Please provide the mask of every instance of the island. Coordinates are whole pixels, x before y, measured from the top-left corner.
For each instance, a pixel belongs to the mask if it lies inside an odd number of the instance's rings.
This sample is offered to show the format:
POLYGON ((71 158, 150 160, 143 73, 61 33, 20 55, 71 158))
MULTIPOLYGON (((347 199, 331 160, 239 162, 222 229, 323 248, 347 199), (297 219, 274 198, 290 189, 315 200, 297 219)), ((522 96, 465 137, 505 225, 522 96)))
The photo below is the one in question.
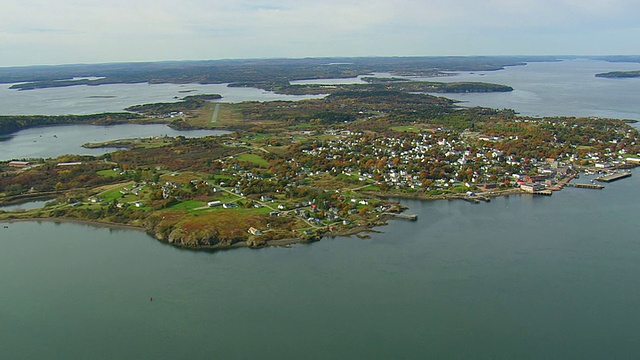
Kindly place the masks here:
MULTIPOLYGON (((640 139, 638 131, 624 120, 591 118, 518 116, 513 110, 461 106, 455 101, 430 94, 433 84, 384 77, 362 84, 332 86, 318 85, 283 85, 286 91, 304 93, 321 91, 328 96, 313 100, 227 103, 214 94, 188 96, 178 102, 147 104, 131 107, 128 112, 79 116, 0 116, 0 131, 7 133, 31 126, 70 123, 166 123, 178 129, 228 129, 230 134, 200 138, 162 137, 123 139, 84 146, 121 148, 101 156, 66 155, 53 159, 15 159, 0 163, 0 206, 38 199, 49 199, 46 207, 24 211, 0 211, 0 221, 44 219, 93 222, 141 228, 159 240, 182 248, 215 250, 242 247, 280 246, 319 240, 326 236, 363 235, 393 218, 414 221, 416 216, 406 213, 399 199, 456 200, 480 203, 501 195, 546 196, 560 190, 581 172, 621 172, 639 163, 640 139)), ((506 88, 490 84, 462 84, 465 91, 506 88)))
POLYGON ((596 77, 611 78, 615 79, 616 78, 635 78, 640 77, 640 70, 635 70, 637 71, 615 71, 604 73, 600 73, 595 75, 596 77))
POLYGON ((500 56, 496 57, 470 56, 465 57, 383 57, 276 59, 221 60, 201 61, 181 61, 101 64, 80 64, 74 65, 0 68, 0 83, 14 84, 10 88, 22 91, 46 88, 77 86, 98 86, 106 84, 162 83, 185 84, 191 83, 208 84, 223 84, 227 83, 246 84, 263 89, 288 85, 290 81, 312 79, 347 78, 377 73, 387 73, 404 77, 435 77, 446 76, 458 71, 491 71, 503 69, 508 66, 521 66, 528 62, 545 61, 556 61, 556 57, 536 56, 500 56))

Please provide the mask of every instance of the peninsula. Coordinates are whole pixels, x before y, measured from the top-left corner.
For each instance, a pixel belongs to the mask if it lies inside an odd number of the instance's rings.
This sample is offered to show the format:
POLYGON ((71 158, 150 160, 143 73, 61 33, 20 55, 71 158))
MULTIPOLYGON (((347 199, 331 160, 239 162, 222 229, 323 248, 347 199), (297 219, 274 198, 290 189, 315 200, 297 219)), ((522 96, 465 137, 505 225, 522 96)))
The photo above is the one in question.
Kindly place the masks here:
MULTIPOLYGON (((41 219, 67 219, 140 227, 158 239, 177 246, 196 249, 216 249, 278 245, 319 240, 323 237, 359 233, 380 225, 405 210, 394 198, 459 199, 475 202, 488 201, 495 196, 515 194, 550 194, 561 189, 580 171, 613 171, 635 166, 640 150, 640 134, 623 120, 563 117, 541 118, 523 117, 508 109, 466 108, 449 99, 426 94, 431 84, 380 77, 367 83, 328 87, 321 85, 285 85, 286 91, 304 93, 321 91, 329 95, 319 100, 225 103, 216 95, 190 96, 178 102, 139 105, 129 108, 129 112, 78 117, 2 117, 0 124, 5 133, 40 124, 111 122, 167 123, 176 128, 227 129, 231 134, 201 138, 165 137, 122 139, 114 142, 85 144, 89 147, 117 147, 124 148, 99 157, 70 155, 52 159, 16 159, 0 164, 0 204, 20 203, 34 199, 51 199, 45 207, 26 211, 0 211, 0 220, 41 219)), ((505 90, 503 86, 492 84, 462 84, 468 91, 505 90)))

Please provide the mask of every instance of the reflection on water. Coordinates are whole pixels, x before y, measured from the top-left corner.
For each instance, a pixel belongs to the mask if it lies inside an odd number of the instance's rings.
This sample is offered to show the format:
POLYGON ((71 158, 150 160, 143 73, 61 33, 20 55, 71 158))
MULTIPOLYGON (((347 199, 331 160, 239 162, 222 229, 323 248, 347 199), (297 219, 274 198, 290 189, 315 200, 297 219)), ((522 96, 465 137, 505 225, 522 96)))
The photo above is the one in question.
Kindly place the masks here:
POLYGON ((66 154, 99 155, 115 150, 106 148, 88 149, 84 148, 80 145, 90 142, 102 142, 110 140, 129 138, 139 138, 157 136, 169 136, 174 137, 180 135, 187 137, 200 137, 225 134, 229 131, 213 130, 194 130, 178 131, 161 124, 138 125, 128 124, 100 126, 86 125, 71 125, 40 127, 23 130, 13 134, 3 141, 0 156, 0 161, 5 160, 29 158, 44 158, 55 157, 66 154))
POLYGON ((25 210, 23 211, 41 208, 45 206, 47 202, 51 201, 49 200, 34 200, 36 201, 31 201, 23 203, 4 206, 0 206, 0 211, 20 211, 25 210))
POLYGON ((290 248, 243 249, 220 252, 181 251, 140 232, 65 223, 37 222, 0 224, 0 341, 1 359, 74 359, 99 358, 174 359, 227 359, 407 359, 427 357, 437 359, 553 359, 558 358, 629 359, 637 356, 640 291, 638 283, 640 244, 637 238, 640 225, 634 218, 640 211, 639 177, 634 176, 608 185, 601 191, 567 188, 550 197, 510 196, 475 205, 464 201, 402 201, 420 218, 414 222, 394 220, 367 239, 337 237, 290 248))
POLYGON ((19 91, 8 89, 12 84, 0 84, 0 115, 54 115, 77 114, 91 114, 105 112, 118 112, 132 105, 161 102, 175 102, 188 95, 207 94, 219 94, 223 96, 220 102, 267 101, 281 100, 290 101, 323 97, 323 95, 282 95, 256 88, 240 87, 229 87, 225 84, 157 84, 140 83, 136 84, 116 84, 93 86, 76 86, 19 91))
MULTIPOLYGON (((463 106, 480 106, 499 109, 513 109, 522 115, 531 116, 594 116, 598 117, 640 120, 640 102, 637 95, 640 90, 640 79, 616 79, 596 78, 594 74, 612 71, 638 70, 640 64, 632 63, 617 63, 589 60, 569 60, 571 61, 531 63, 525 66, 511 66, 499 71, 471 72, 460 72, 453 76, 435 77, 403 77, 409 80, 444 82, 459 82, 463 81, 495 83, 512 86, 515 91, 507 93, 432 94, 462 101, 463 106)), ((298 84, 350 84, 364 82, 359 78, 306 80, 291 82, 298 84)), ((389 77, 389 74, 375 74, 381 77, 389 77)))

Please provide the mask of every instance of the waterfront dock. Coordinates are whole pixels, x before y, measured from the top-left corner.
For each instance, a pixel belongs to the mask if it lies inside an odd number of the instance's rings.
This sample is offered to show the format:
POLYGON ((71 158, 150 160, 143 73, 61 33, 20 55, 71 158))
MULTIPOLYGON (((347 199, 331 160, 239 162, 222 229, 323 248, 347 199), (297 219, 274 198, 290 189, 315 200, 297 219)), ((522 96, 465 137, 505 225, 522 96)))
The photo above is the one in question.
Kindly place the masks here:
POLYGON ((393 213, 382 213, 385 215, 389 215, 393 216, 397 218, 413 221, 416 221, 418 217, 418 215, 416 214, 411 214, 393 213))
POLYGON ((604 189, 604 186, 602 185, 593 184, 579 183, 570 183, 572 184, 567 184, 567 186, 579 188, 592 189, 604 189))
POLYGON ((632 176, 632 172, 623 172, 621 173, 615 173, 598 177, 595 180, 603 182, 611 182, 625 178, 632 176))

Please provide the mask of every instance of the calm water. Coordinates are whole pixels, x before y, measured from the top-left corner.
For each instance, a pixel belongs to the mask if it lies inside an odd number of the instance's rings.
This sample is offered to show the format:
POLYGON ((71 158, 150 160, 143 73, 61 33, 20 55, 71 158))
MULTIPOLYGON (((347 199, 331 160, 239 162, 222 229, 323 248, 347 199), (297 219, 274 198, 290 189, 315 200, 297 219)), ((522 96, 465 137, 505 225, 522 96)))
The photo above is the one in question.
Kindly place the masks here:
POLYGON ((180 135, 187 137, 201 137, 213 135, 219 135, 228 133, 227 131, 213 130, 196 130, 180 131, 172 129, 165 125, 159 124, 142 125, 125 124, 121 125, 100 126, 86 125, 70 125, 32 128, 20 131, 0 138, 0 161, 5 160, 28 158, 44 158, 55 157, 66 154, 100 155, 114 150, 112 149, 85 149, 81 145, 88 142, 99 142, 127 138, 139 138, 155 136, 170 136, 174 137, 180 135))
POLYGON ((2 206, 0 206, 0 210, 5 211, 17 211, 30 210, 39 208, 43 208, 49 200, 33 200, 35 201, 30 201, 22 203, 10 205, 2 206))
MULTIPOLYGON (((462 101, 463 106, 481 106, 500 109, 504 108, 513 109, 522 115, 535 116, 591 116, 640 120, 640 78, 630 79, 614 79, 596 78, 594 74, 612 71, 640 70, 640 63, 612 63, 603 61, 583 60, 567 60, 569 61, 533 63, 523 66, 508 67, 504 70, 483 72, 461 72, 454 76, 430 78, 412 77, 407 78, 414 80, 445 82, 470 81, 496 83, 512 86, 515 91, 508 93, 434 94, 462 101)), ((363 83, 361 76, 356 78, 341 79, 308 80, 292 82, 299 84, 346 84, 363 83)), ((390 76, 387 74, 377 74, 377 76, 390 76)))
MULTIPOLYGON (((640 286, 636 278, 640 272, 640 172, 630 178, 607 184, 604 190, 566 189, 549 197, 514 196, 476 205, 461 201, 405 202, 419 217, 418 222, 394 221, 367 240, 355 238, 336 238, 290 248, 247 249, 212 253, 184 251, 159 243, 142 232, 46 222, 0 224, 0 359, 254 359, 421 359, 425 358, 520 359, 635 359, 640 341, 640 286)), ((617 113, 637 112, 613 95, 608 105, 617 113)), ((551 88, 562 88, 564 84, 542 81, 551 88)), ((554 107, 539 106, 538 113, 554 107)), ((505 72, 529 67, 511 67, 505 72)))
POLYGON ((262 101, 283 100, 297 100, 322 97, 323 96, 303 96, 281 95, 255 88, 234 88, 221 84, 202 85, 198 84, 154 84, 141 83, 137 84, 118 84, 94 86, 78 86, 20 91, 8 89, 12 84, 0 84, 0 115, 36 115, 90 114, 105 112, 116 112, 133 105, 160 102, 172 102, 189 95, 217 93, 223 96, 222 102, 262 101))
POLYGON ((12 223, 0 229, 0 319, 0 358, 96 359, 221 358, 227 359, 456 358, 582 358, 635 358, 640 337, 640 286, 636 278, 640 272, 640 224, 636 221, 640 208, 640 176, 635 176, 609 185, 603 190, 566 189, 549 197, 514 196, 476 205, 461 201, 405 202, 420 217, 418 222, 395 221, 368 240, 337 238, 295 247, 203 253, 180 250, 157 242, 143 233, 73 224, 37 223, 12 223))
POLYGON ((640 120, 640 78, 626 79, 616 79, 596 78, 594 74, 612 71, 640 70, 640 63, 612 63, 603 61, 583 60, 571 60, 553 63, 531 63, 525 66, 508 67, 501 71, 469 73, 462 73, 456 76, 434 79, 438 81, 478 81, 505 84, 513 87, 514 91, 509 93, 461 94, 450 94, 446 96, 463 101, 469 106, 483 106, 493 108, 511 108, 523 115, 536 116, 592 116, 640 120))

